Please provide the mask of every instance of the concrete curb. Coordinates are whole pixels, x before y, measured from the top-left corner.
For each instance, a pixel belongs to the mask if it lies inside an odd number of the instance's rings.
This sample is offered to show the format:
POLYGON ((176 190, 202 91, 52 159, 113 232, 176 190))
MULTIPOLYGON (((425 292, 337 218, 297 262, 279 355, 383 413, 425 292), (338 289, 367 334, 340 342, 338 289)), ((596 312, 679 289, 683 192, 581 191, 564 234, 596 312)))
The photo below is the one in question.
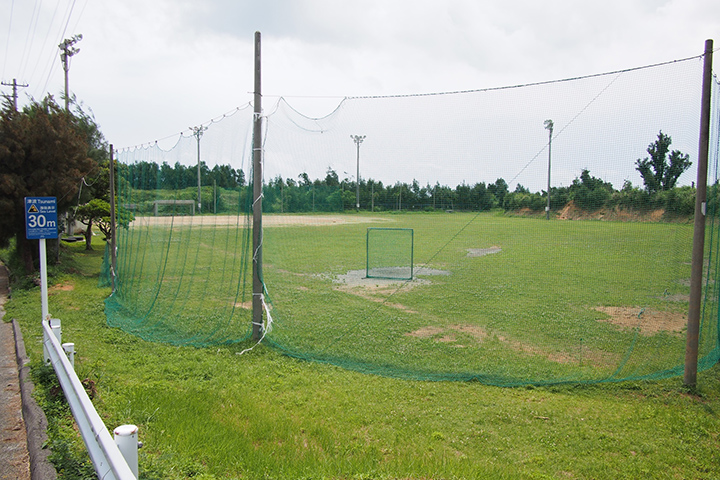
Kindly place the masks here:
POLYGON ((58 477, 56 471, 49 460, 50 450, 44 447, 48 439, 47 434, 47 418, 32 396, 34 385, 29 376, 28 360, 21 331, 17 322, 14 318, 12 322, 15 341, 16 360, 18 366, 22 405, 22 412, 27 434, 27 445, 29 453, 31 480, 54 480, 58 477))

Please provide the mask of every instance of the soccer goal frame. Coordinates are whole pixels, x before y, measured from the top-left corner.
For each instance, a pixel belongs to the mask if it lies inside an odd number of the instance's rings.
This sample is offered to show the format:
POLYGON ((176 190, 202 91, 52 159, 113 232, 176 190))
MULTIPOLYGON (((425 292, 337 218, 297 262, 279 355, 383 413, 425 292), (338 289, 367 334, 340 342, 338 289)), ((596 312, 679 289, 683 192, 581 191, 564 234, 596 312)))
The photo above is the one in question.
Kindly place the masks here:
POLYGON ((412 280, 414 273, 414 230, 409 228, 392 228, 368 227, 366 235, 366 278, 371 278, 405 280, 412 280))

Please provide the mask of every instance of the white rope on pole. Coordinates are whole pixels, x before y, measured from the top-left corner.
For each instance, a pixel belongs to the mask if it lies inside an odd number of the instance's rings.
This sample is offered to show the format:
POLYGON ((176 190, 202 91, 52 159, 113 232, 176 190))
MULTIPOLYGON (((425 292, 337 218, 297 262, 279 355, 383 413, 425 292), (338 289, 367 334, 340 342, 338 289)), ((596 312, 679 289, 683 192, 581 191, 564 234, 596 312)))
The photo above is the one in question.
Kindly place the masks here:
POLYGON ((253 294, 255 295, 259 295, 266 315, 266 320, 263 324, 259 324, 252 322, 253 325, 259 325, 262 329, 262 336, 255 345, 240 352, 236 352, 236 355, 242 355, 253 350, 254 348, 262 342, 265 337, 267 333, 271 332, 272 328, 273 320, 270 311, 270 309, 265 300, 265 296, 262 294, 253 294))

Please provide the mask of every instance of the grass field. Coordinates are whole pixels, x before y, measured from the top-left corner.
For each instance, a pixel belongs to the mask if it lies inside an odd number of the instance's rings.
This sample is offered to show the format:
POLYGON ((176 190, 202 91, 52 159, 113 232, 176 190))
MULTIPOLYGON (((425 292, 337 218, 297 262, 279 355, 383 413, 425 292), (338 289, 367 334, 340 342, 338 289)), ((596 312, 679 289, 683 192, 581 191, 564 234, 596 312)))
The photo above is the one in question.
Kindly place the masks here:
MULTIPOLYGON (((458 478, 719 478, 720 374, 716 367, 700 375, 698 391, 685 392, 678 377, 660 381, 585 385, 577 384, 504 389, 473 382, 425 382, 366 375, 322 363, 303 362, 261 345, 243 356, 235 355, 249 343, 193 348, 149 342, 106 325, 102 305, 110 290, 97 287, 100 253, 76 251, 73 256, 75 275, 57 276, 50 291, 50 311, 63 321, 64 340, 76 342, 79 375, 94 380, 98 393, 95 402, 110 428, 121 423, 137 423, 146 446, 140 453, 143 478, 401 479, 458 478)), ((688 225, 620 224, 597 222, 549 222, 487 215, 468 225, 469 214, 444 215, 448 230, 462 231, 453 245, 429 234, 439 223, 432 215, 391 215, 392 224, 416 229, 416 260, 452 273, 431 278, 429 284, 400 290, 337 285, 331 279, 364 266, 364 224, 266 228, 265 270, 278 320, 271 339, 278 344, 310 352, 320 359, 345 352, 360 364, 372 355, 391 372, 417 363, 423 372, 464 372, 481 365, 520 379, 543 373, 612 373, 593 349, 627 351, 628 341, 647 355, 626 367, 640 373, 675 360, 667 357, 682 344, 682 335, 669 329, 646 332, 603 321, 612 315, 595 310, 596 306, 646 308, 646 312, 683 311, 689 273, 685 248, 688 225), (567 361, 557 339, 577 339, 575 356, 567 361), (467 248, 501 247, 500 253, 468 258, 467 248), (545 259, 564 275, 539 274, 539 259, 545 259), (563 276, 576 280, 555 288, 544 288, 563 276), (517 319, 531 319, 539 324, 528 332, 517 319), (590 327, 607 337, 585 341, 590 327), (543 308, 532 301, 539 294, 550 297, 543 308), (317 351, 318 339, 332 339, 317 351), (347 315, 348 304, 359 313, 347 315), (543 242, 553 238, 553 249, 543 242)), ((41 357, 38 291, 15 292, 6 317, 20 319, 29 353, 35 362, 41 357)), ((660 318, 640 315, 639 321, 660 318)))
MULTIPOLYGON (((370 224, 343 224, 331 226, 266 228, 264 276, 274 305, 273 315, 276 323, 271 340, 292 354, 371 372, 421 379, 474 379, 498 385, 632 378, 641 378, 661 372, 672 375, 684 359, 684 331, 689 285, 692 226, 688 224, 597 222, 550 222, 485 213, 415 214, 381 216, 388 226, 414 229, 416 265, 440 271, 446 275, 418 276, 423 281, 387 285, 379 282, 343 283, 344 274, 365 268, 365 230, 370 224), (475 257, 471 252, 491 250, 495 253, 475 257)), ((717 321, 705 323, 705 354, 715 347, 717 321)), ((717 306, 710 301, 708 311, 710 319, 717 306)))
MULTIPOLYGON (((676 376, 684 360, 684 331, 688 306, 692 225, 683 223, 541 221, 491 213, 452 213, 265 216, 263 275, 273 308, 274 327, 267 339, 289 355, 402 378, 475 380, 500 386, 652 378, 676 376), (362 274, 366 264, 366 231, 369 226, 414 229, 416 278, 412 282, 350 281, 353 272, 362 274)), ((249 230, 235 218, 212 217, 140 218, 128 234, 121 235, 119 265, 121 288, 108 305, 111 324, 150 340, 199 346, 241 341, 248 335, 250 294, 249 230)), ((709 354, 717 346, 717 302, 709 300, 703 307, 708 321, 703 323, 701 355, 709 354)), ((711 271, 707 284, 712 298, 715 271, 711 271)))

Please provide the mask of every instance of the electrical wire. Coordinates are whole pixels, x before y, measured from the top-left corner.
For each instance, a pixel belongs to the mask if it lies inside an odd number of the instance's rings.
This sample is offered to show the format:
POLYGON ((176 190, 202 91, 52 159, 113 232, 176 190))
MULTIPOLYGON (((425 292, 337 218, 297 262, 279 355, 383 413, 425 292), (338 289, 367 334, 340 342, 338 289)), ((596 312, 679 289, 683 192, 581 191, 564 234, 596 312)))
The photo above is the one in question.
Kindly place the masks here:
POLYGON ((28 27, 27 33, 21 59, 20 68, 21 78, 24 78, 25 73, 35 37, 39 15, 39 2, 36 0, 33 9, 28 27))
POLYGON ((6 77, 5 76, 5 70, 9 51, 9 47, 12 28, 12 24, 14 8, 14 0, 12 0, 9 18, 8 32, 5 51, 5 56, 3 62, 2 74, 2 78, 6 77))

